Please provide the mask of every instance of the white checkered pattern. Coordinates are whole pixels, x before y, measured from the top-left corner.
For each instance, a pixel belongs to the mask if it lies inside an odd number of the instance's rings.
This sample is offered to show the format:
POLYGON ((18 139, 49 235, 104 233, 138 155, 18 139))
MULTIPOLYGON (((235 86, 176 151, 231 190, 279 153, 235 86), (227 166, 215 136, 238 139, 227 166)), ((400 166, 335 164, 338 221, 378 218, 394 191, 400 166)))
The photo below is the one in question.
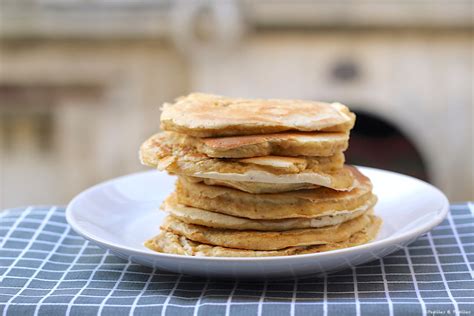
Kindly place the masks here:
POLYGON ((5 315, 133 315, 285 315, 457 315, 474 315, 474 205, 468 203, 452 205, 450 215, 441 225, 406 248, 384 258, 355 268, 319 278, 307 278, 289 281, 230 281, 215 280, 175 274, 155 270, 122 260, 91 244, 71 231, 64 218, 64 207, 29 207, 25 209, 13 209, 0 213, 0 314, 5 315))

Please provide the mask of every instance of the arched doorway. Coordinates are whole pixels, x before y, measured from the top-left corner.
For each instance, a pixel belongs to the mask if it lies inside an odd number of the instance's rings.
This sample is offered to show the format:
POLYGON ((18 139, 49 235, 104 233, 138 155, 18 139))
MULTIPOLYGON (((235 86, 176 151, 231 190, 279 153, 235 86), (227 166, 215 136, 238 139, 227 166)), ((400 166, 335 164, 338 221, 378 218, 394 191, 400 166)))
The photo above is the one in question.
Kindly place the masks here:
POLYGON ((346 159, 347 163, 351 164, 374 167, 393 171, 412 176, 426 181, 430 181, 426 166, 419 152, 415 146, 405 134, 396 126, 382 118, 366 112, 360 111, 355 111, 357 118, 355 127, 351 132, 349 148, 346 153, 346 159))

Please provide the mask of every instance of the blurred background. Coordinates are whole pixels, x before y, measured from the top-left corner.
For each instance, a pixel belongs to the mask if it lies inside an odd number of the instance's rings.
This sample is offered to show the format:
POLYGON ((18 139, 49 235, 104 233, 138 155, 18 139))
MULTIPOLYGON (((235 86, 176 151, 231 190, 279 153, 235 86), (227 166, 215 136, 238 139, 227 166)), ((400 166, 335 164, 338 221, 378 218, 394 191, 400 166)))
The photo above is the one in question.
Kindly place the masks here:
POLYGON ((0 0, 0 208, 37 204, 66 204, 75 194, 93 184, 114 177, 146 169, 139 164, 137 154, 140 143, 159 129, 160 104, 192 91, 200 91, 239 97, 297 98, 343 102, 359 115, 347 156, 348 162, 398 171, 431 182, 445 192, 451 201, 474 200, 473 71, 473 1, 439 0, 253 1, 85 0, 0 0))

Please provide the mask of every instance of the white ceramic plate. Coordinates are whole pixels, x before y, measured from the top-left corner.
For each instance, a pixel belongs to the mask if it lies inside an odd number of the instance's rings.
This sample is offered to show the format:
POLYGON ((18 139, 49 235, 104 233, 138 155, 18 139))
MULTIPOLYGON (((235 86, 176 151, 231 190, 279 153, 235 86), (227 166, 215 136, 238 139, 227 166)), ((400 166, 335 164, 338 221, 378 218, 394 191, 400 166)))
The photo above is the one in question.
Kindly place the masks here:
POLYGON ((158 233, 160 223, 167 214, 157 209, 163 200, 174 188, 174 177, 161 172, 151 171, 124 176, 92 187, 75 197, 68 206, 66 212, 67 221, 78 234, 121 257, 148 266, 179 273, 212 277, 289 277, 319 274, 333 272, 380 258, 405 246, 440 223, 447 214, 450 205, 444 194, 434 187, 417 179, 391 172, 370 168, 360 167, 361 171, 371 179, 374 185, 374 191, 380 199, 374 210, 384 221, 378 237, 370 243, 356 247, 320 253, 283 257, 249 258, 222 258, 190 257, 153 252, 143 246, 144 241, 158 233))

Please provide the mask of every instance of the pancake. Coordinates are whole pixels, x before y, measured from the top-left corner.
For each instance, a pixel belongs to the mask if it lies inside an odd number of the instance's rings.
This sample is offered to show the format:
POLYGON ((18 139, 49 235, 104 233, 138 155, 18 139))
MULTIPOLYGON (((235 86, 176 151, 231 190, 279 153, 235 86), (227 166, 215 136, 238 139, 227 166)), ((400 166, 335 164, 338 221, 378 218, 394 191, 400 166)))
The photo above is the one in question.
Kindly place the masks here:
POLYGON ((325 157, 304 157, 266 156, 246 158, 226 159, 211 158, 189 146, 182 146, 173 140, 169 133, 157 133, 142 144, 140 151, 140 155, 142 162, 146 165, 157 168, 180 174, 211 173, 233 173, 242 174, 246 172, 257 171, 263 171, 276 174, 299 173, 303 171, 311 172, 328 171, 342 168, 344 161, 344 156, 341 151, 333 155, 325 157))
POLYGON ((177 99, 175 103, 165 103, 162 108, 161 121, 161 129, 168 131, 173 131, 197 137, 204 137, 263 134, 287 131, 319 131, 346 132, 354 126, 355 116, 346 106, 339 103, 331 103, 297 100, 284 100, 238 99, 202 93, 194 93, 177 99))
POLYGON ((315 228, 337 225, 357 217, 369 211, 375 204, 378 199, 374 196, 359 207, 349 211, 338 211, 331 214, 310 218, 298 218, 271 220, 258 220, 239 217, 204 210, 187 206, 177 203, 175 194, 173 194, 162 204, 162 209, 181 221, 190 224, 200 225, 213 228, 241 230, 278 231, 282 231, 294 229, 315 228))
POLYGON ((344 156, 342 152, 326 157, 293 157, 271 156, 231 159, 210 158, 196 150, 182 147, 169 140, 168 135, 164 133, 160 133, 153 136, 142 145, 140 151, 140 158, 143 164, 176 174, 182 175, 221 180, 272 183, 308 183, 332 188, 336 190, 350 190, 353 186, 353 178, 351 173, 343 168, 344 156))
POLYGON ((159 252, 182 255, 193 256, 222 257, 258 257, 281 256, 315 253, 347 248, 367 243, 375 238, 381 226, 382 220, 377 217, 372 217, 372 224, 355 233, 347 240, 336 243, 296 247, 290 247, 283 249, 270 251, 237 249, 210 245, 197 242, 187 239, 186 237, 177 235, 171 232, 162 232, 154 238, 146 242, 145 246, 152 250, 159 252))
POLYGON ((292 132, 269 134, 237 136, 206 138, 197 138, 178 133, 168 132, 168 140, 183 149, 188 148, 204 154, 209 157, 220 158, 244 158, 264 156, 331 156, 339 152, 345 151, 348 146, 349 135, 346 133, 296 132, 292 132))
POLYGON ((260 182, 240 181, 220 180, 203 178, 180 176, 186 178, 187 181, 196 182, 198 183, 201 182, 207 185, 222 186, 237 189, 246 192, 255 194, 270 193, 276 193, 292 191, 319 188, 320 186, 315 184, 307 183, 268 183, 260 182))
POLYGON ((358 170, 352 167, 346 167, 352 172, 356 179, 356 187, 350 191, 337 191, 322 187, 317 189, 268 194, 252 194, 229 188, 190 182, 180 176, 176 184, 176 195, 178 203, 193 207, 235 216, 256 219, 276 219, 302 217, 314 217, 322 215, 330 215, 336 211, 351 210, 360 206, 372 197, 372 185, 369 179, 361 174, 358 170))
POLYGON ((243 231, 235 230, 212 228, 199 225, 189 224, 183 222, 172 216, 167 216, 161 226, 162 230, 169 231, 197 242, 223 247, 232 248, 254 250, 275 250, 298 246, 304 246, 336 243, 349 239, 352 235, 368 226, 372 223, 372 219, 373 215, 362 215, 338 225, 319 228, 300 229, 272 232, 274 231, 263 231, 247 230, 243 231))

